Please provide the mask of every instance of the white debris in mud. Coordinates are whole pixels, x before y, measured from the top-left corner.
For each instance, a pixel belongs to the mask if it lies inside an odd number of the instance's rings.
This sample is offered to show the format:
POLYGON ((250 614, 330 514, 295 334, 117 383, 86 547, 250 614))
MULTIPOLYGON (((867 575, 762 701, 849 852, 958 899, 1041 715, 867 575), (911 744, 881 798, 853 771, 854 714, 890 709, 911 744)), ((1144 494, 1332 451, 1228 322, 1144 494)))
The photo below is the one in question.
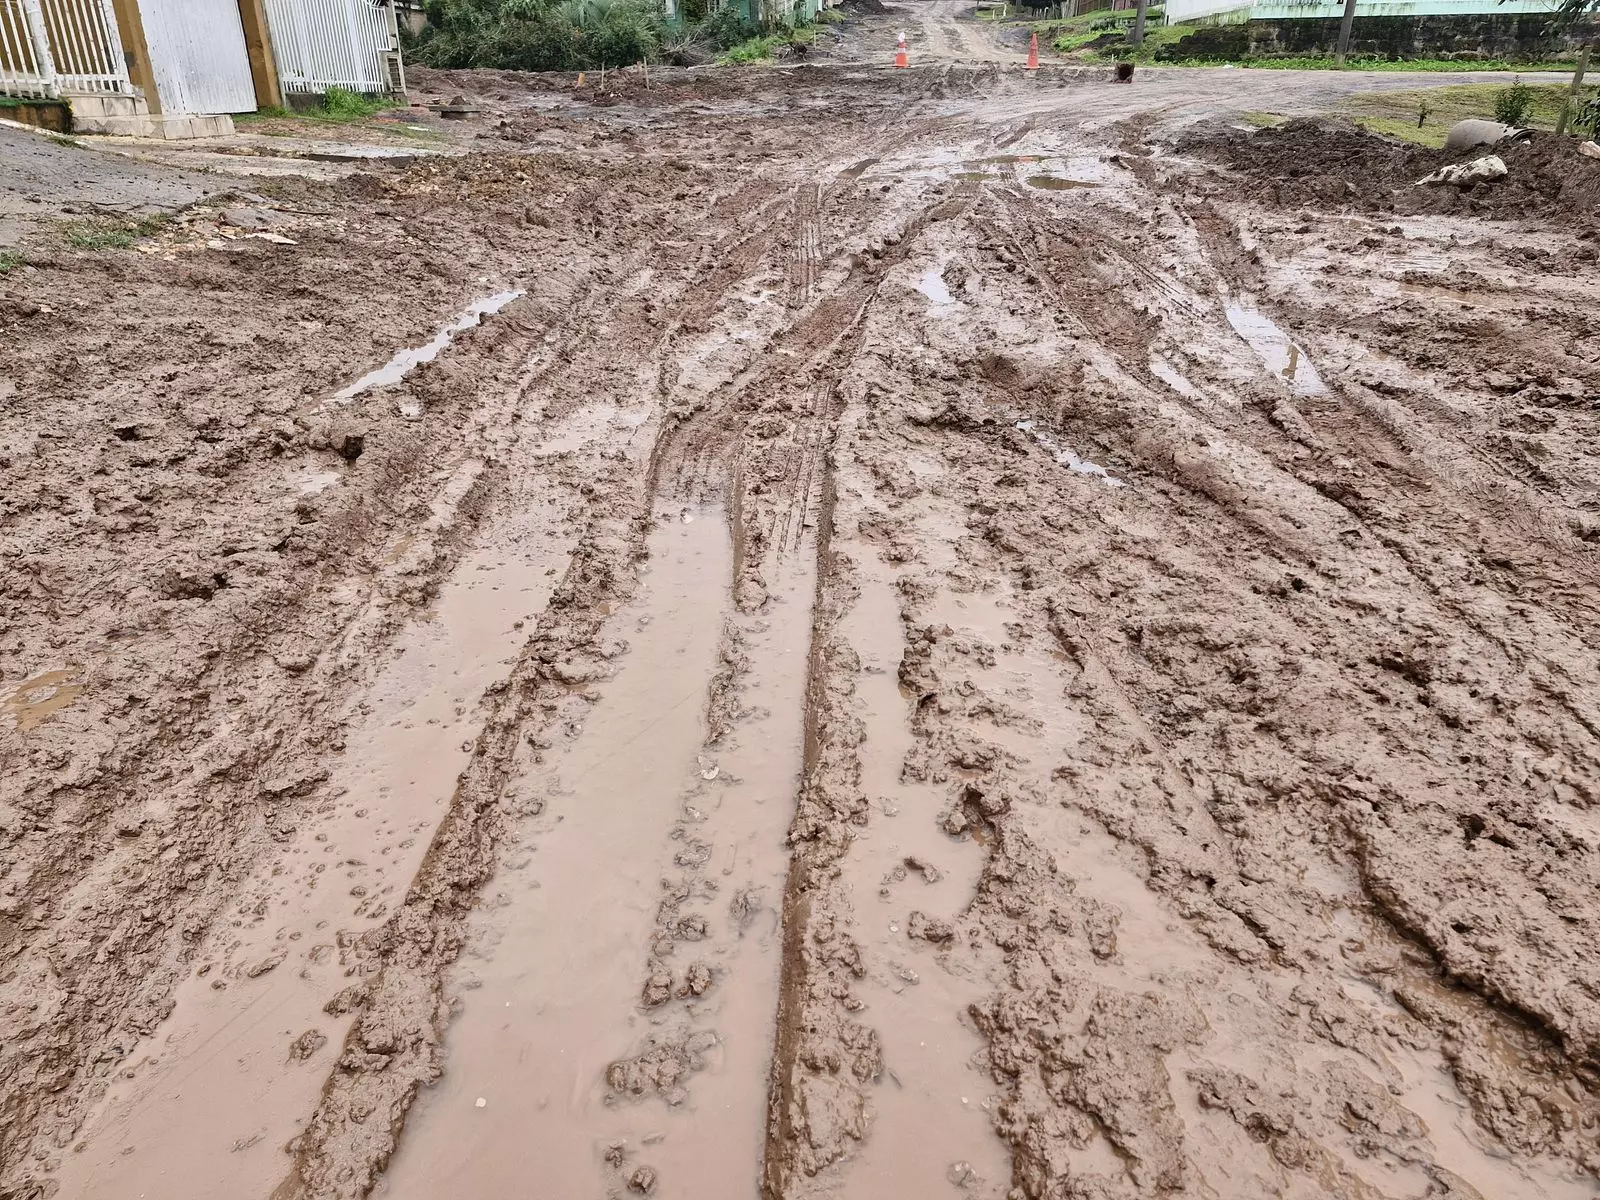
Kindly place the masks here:
POLYGON ((1494 155, 1488 155, 1469 163, 1452 164, 1441 168, 1417 181, 1417 186, 1449 184, 1456 185, 1468 185, 1479 182, 1496 180, 1505 177, 1509 171, 1503 159, 1494 155))
POLYGON ((1098 476, 1110 487, 1118 488, 1126 486, 1126 482, 1111 475, 1104 467, 1082 458, 1069 448, 1061 445, 1047 432, 1038 428, 1032 419, 1017 421, 1014 428, 1028 433, 1043 447, 1051 453, 1057 463, 1066 466, 1076 473, 1098 476))
POLYGON ((494 314, 525 294, 524 289, 514 289, 498 293, 474 302, 460 315, 439 331, 424 345, 399 351, 383 366, 366 374, 335 394, 332 399, 334 403, 344 403, 372 387, 397 383, 414 368, 435 358, 453 339, 456 334, 480 324, 484 316, 494 314))

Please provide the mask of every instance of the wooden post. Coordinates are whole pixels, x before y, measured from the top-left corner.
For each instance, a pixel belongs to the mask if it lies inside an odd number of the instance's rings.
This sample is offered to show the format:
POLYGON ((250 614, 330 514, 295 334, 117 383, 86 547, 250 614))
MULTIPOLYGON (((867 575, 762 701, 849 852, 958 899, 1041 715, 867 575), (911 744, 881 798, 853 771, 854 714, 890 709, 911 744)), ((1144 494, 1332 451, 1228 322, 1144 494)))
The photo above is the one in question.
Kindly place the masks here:
POLYGON ((113 13, 117 23, 130 82, 141 90, 146 103, 147 112, 152 115, 161 115, 162 107, 151 67, 151 61, 141 16, 136 0, 111 0, 113 13))
POLYGON ((270 34, 264 0, 237 0, 239 8, 258 108, 283 107, 283 96, 270 34))
POLYGON ((1586 41, 1581 48, 1579 60, 1571 83, 1568 95, 1564 101, 1559 115, 1555 132, 1559 136, 1564 135, 1571 113, 1580 93, 1583 79, 1589 62, 1592 43, 1586 41))
POLYGON ((1137 0, 1136 12, 1134 26, 1130 40, 1131 45, 1136 48, 1142 45, 1144 39, 1148 0, 1137 0))
POLYGON ((1344 69, 1352 36, 1354 18, 1357 0, 1346 0, 1341 20, 1335 58, 1335 69, 1344 69))

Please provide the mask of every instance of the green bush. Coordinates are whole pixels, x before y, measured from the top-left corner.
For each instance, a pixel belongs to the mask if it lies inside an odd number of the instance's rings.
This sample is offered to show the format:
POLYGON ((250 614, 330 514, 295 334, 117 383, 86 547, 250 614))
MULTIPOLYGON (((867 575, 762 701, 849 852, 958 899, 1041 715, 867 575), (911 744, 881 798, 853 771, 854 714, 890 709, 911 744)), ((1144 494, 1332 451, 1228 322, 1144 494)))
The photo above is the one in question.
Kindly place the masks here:
POLYGON ((1600 136, 1600 90, 1579 103, 1573 119, 1575 132, 1586 133, 1592 140, 1600 136))
POLYGON ((757 36, 759 31, 755 25, 745 20, 737 8, 727 5, 708 16, 692 29, 695 39, 718 51, 726 51, 757 36))
POLYGON ((392 105, 375 97, 337 86, 330 86, 323 98, 321 106, 322 114, 333 120, 353 120, 364 119, 392 105))
POLYGON ((1520 127, 1526 120, 1534 100, 1533 90, 1518 79, 1508 86, 1498 91, 1495 96, 1494 107, 1495 119, 1503 124, 1520 127))
POLYGON ((717 57, 718 65, 738 65, 770 60, 778 48, 788 43, 789 38, 778 35, 768 35, 748 39, 732 47, 717 57))
POLYGON ((443 68, 482 67, 519 70, 581 70, 621 66, 660 58, 662 25, 655 5, 646 0, 432 0, 428 5, 429 28, 417 38, 413 58, 425 65, 443 68))

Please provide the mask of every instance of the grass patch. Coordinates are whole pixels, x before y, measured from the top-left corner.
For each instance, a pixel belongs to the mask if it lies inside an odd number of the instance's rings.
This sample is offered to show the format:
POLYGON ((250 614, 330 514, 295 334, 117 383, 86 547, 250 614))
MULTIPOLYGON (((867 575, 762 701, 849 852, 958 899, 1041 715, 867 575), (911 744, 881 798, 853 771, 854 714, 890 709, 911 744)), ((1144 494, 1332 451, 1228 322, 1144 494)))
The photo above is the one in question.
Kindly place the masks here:
POLYGON ((57 134, 51 134, 48 140, 56 145, 68 148, 80 149, 84 148, 83 143, 71 137, 57 134))
POLYGON ((67 243, 74 249, 93 251, 130 248, 143 239, 153 236, 172 220, 171 215, 159 214, 136 219, 96 219, 77 222, 67 226, 65 233, 67 243))
POLYGON ((816 28, 800 28, 789 34, 775 34, 752 38, 738 44, 718 55, 716 59, 717 64, 723 66, 744 65, 771 60, 778 50, 795 42, 815 42, 816 28))
POLYGON ((362 120, 393 106, 390 102, 365 94, 334 86, 329 87, 322 101, 320 115, 324 119, 339 121, 362 120))
MULTIPOLYGON (((1344 105, 1360 125, 1374 132, 1435 148, 1443 147, 1449 128, 1462 119, 1493 119, 1497 101, 1508 85, 1499 83, 1475 83, 1353 96, 1344 105)), ((1567 84, 1525 84, 1530 94, 1525 126, 1537 129, 1553 129, 1567 91, 1567 84)))
MULTIPOLYGON (((1136 49, 1125 42, 1100 50, 1089 51, 1085 56, 1089 61, 1125 61, 1148 62, 1155 58, 1158 51, 1178 43, 1194 31, 1192 27, 1180 25, 1161 25, 1147 24, 1143 43, 1136 49)), ((1132 27, 1131 21, 1119 22, 1119 31, 1125 38, 1132 27)), ((1162 65, 1173 65, 1163 58, 1162 65)), ((1217 62, 1204 65, 1223 65, 1217 62)))
POLYGON ((330 123, 353 123, 366 120, 381 112, 402 106, 390 97, 369 95, 338 87, 330 87, 319 103, 302 111, 293 110, 279 106, 266 106, 253 113, 235 115, 235 123, 253 124, 271 121, 300 119, 330 123))
MULTIPOLYGON (((1439 73, 1485 71, 1511 72, 1557 70, 1570 70, 1570 64, 1551 63, 1547 64, 1514 63, 1502 60, 1468 61, 1429 59, 1397 60, 1353 57, 1347 60, 1346 70, 1373 72, 1435 72, 1439 73)), ((1306 56, 1301 57, 1261 58, 1240 60, 1232 65, 1259 69, 1336 70, 1333 56, 1306 56)), ((1225 64, 1211 62, 1186 62, 1172 65, 1216 66, 1225 64)), ((1504 85, 1494 84, 1485 86, 1497 88, 1504 85)))
POLYGON ((235 123, 248 123, 267 120, 292 118, 295 114, 291 110, 285 107, 276 105, 260 106, 255 112, 238 114, 234 116, 235 123))
POLYGON ((22 253, 14 250, 0 250, 0 277, 25 264, 25 258, 22 253))
POLYGON ((1241 114, 1241 118, 1248 124, 1261 128, 1272 127, 1284 122, 1287 118, 1280 114, 1262 111, 1248 111, 1241 114))
POLYGON ((840 9, 830 8, 823 8, 816 13, 815 21, 820 24, 829 25, 846 23, 848 18, 840 9))

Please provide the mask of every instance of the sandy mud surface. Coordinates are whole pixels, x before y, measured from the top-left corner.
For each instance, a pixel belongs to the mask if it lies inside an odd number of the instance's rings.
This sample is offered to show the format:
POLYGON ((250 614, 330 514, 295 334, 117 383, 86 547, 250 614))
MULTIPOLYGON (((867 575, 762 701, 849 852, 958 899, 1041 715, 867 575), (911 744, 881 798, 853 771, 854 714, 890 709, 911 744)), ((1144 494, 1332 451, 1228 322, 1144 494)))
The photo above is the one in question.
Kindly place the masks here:
POLYGON ((1034 81, 951 4, 858 19, 835 57, 806 67, 623 75, 603 97, 567 78, 416 72, 420 90, 471 96, 482 109, 449 154, 250 179, 251 196, 202 194, 132 251, 32 248, 0 296, 0 1197, 183 1200, 537 1195, 793 1200, 901 1195, 1076 1200, 1146 1197, 1593 1198, 1600 1165, 1600 709, 1594 693, 1600 554, 1600 333, 1594 216, 1600 165, 1542 141, 1509 153, 1506 191, 1416 189, 1439 157, 1326 123, 1252 131, 1245 110, 1321 111, 1349 90, 1417 81, 1168 71, 1125 85, 1048 65, 1034 81), (887 69, 898 28, 912 32, 913 69, 887 69))

